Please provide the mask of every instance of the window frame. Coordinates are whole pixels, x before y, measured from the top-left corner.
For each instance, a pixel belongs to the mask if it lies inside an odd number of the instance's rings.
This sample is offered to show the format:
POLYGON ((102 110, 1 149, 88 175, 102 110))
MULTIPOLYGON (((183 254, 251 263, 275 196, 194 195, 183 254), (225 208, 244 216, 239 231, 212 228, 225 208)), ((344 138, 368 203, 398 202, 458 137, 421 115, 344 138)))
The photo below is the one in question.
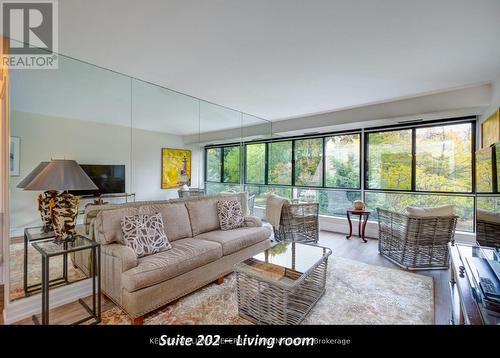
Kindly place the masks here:
POLYGON ((475 187, 475 160, 476 136, 476 119, 471 119, 468 117, 462 120, 459 119, 429 124, 401 126, 396 128, 387 127, 387 129, 382 128, 373 130, 369 129, 365 130, 364 141, 364 187, 362 190, 370 192, 373 191, 398 192, 409 192, 427 194, 434 194, 451 195, 455 194, 460 195, 472 195, 476 194, 475 187), (471 167, 472 175, 471 182, 472 186, 471 191, 466 192, 452 191, 439 191, 417 190, 416 187, 416 131, 420 128, 431 128, 455 125, 458 124, 469 124, 471 127, 471 167), (411 147, 412 155, 411 168, 411 189, 394 189, 372 188, 368 187, 369 155, 369 134, 374 133, 388 132, 393 131, 407 130, 411 130, 411 136, 412 140, 411 147))

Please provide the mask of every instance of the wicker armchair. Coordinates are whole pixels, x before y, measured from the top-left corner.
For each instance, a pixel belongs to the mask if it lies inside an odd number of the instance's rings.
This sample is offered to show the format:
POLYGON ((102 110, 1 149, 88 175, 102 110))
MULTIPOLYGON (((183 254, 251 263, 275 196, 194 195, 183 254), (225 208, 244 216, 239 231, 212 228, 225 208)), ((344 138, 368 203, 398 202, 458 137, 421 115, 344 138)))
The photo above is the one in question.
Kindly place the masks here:
POLYGON ((275 240, 280 241, 288 240, 292 241, 309 242, 317 243, 319 238, 319 219, 318 215, 319 211, 319 203, 293 203, 289 204, 283 205, 281 213, 279 228, 273 227, 275 240))
POLYGON ((482 220, 478 218, 476 222, 476 240, 480 245, 484 246, 495 247, 500 248, 500 223, 490 222, 491 221, 482 220))
POLYGON ((449 266, 449 254, 448 243, 454 241, 454 234, 458 216, 442 217, 416 217, 377 208, 379 231, 379 252, 385 257, 396 264, 409 270, 442 269, 447 269, 449 266))

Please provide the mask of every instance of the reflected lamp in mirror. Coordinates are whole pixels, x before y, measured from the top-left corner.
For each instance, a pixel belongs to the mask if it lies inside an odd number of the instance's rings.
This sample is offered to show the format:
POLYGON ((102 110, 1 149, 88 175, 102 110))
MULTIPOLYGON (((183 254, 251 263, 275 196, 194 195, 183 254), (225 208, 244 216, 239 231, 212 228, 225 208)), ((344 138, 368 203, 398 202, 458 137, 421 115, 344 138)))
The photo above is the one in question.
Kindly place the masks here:
MULTIPOLYGON (((39 194, 37 201, 38 201, 38 210, 39 210, 43 226, 42 227, 42 232, 49 232, 53 230, 52 224, 52 220, 50 210, 50 202, 57 196, 58 192, 56 191, 49 190, 39 194)), ((42 161, 15 187, 23 189, 49 164, 49 161, 42 161)))
MULTIPOLYGON (((79 206, 79 197, 74 196, 67 191, 72 190, 97 190, 97 187, 79 165, 75 160, 52 160, 46 164, 40 163, 36 169, 43 165, 40 171, 33 176, 29 182, 23 184, 24 190, 39 191, 44 191, 44 194, 39 196, 39 211, 46 213, 46 218, 42 213, 42 220, 50 221, 51 227, 54 231, 55 235, 58 240, 71 240, 76 234, 76 222, 79 206), (64 192, 57 195, 59 190, 64 192)), ((33 173, 30 173, 26 179, 33 173)))

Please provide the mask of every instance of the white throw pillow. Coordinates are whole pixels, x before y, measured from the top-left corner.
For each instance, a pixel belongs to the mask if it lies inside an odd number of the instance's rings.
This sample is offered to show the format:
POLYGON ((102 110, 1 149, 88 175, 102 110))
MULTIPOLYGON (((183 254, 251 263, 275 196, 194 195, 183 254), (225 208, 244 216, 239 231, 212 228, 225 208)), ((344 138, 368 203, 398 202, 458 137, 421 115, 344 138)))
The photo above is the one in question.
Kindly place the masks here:
POLYGON ((443 206, 430 208, 428 207, 415 207, 407 206, 405 210, 409 216, 420 217, 447 217, 454 216, 454 205, 445 205, 443 206))
POLYGON ((480 209, 477 209, 477 220, 494 223, 500 223, 500 212, 493 212, 480 209))
POLYGON ((132 247, 138 258, 170 249, 172 247, 166 236, 164 229, 162 217, 160 213, 152 215, 141 214, 132 216, 126 216, 121 219, 121 225, 126 246, 132 247))

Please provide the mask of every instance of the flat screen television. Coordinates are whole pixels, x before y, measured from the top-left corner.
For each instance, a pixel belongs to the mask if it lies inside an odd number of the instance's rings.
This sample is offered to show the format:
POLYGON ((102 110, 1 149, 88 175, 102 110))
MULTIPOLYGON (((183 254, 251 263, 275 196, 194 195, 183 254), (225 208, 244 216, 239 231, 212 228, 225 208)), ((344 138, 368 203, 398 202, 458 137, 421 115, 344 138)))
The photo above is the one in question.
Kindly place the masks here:
POLYGON ((80 196, 85 195, 99 196, 105 194, 112 194, 125 193, 125 165, 96 165, 80 164, 81 167, 91 179, 98 188, 98 190, 69 191, 74 195, 80 196))

